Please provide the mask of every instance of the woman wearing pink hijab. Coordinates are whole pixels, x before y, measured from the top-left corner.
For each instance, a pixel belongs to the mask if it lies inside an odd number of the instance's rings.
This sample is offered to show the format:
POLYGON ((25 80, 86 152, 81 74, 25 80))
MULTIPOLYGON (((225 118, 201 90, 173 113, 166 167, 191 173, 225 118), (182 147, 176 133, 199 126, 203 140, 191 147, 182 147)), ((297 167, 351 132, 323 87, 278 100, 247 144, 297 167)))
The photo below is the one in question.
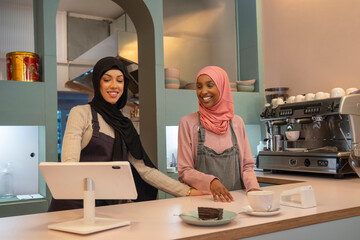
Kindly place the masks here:
POLYGON ((240 116, 234 115, 234 109, 232 96, 228 77, 226 72, 218 66, 207 66, 199 71, 196 82, 196 90, 199 106, 199 111, 183 117, 180 120, 179 126, 178 147, 178 164, 179 180, 205 193, 213 195, 214 201, 233 202, 233 198, 229 192, 233 190, 246 189, 246 191, 260 190, 254 170, 254 163, 243 120, 240 116))

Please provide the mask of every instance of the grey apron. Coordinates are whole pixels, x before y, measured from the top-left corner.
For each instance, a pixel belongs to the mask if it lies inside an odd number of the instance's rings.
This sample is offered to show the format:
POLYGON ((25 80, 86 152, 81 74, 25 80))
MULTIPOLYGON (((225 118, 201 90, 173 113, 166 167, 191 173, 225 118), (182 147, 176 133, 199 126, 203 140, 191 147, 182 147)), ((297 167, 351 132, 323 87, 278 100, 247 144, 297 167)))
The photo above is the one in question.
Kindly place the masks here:
POLYGON ((206 174, 215 175, 221 182, 229 191, 243 189, 244 185, 241 176, 241 170, 239 148, 237 143, 237 139, 232 126, 232 122, 230 120, 230 125, 232 137, 233 146, 225 150, 221 153, 216 153, 213 149, 209 148, 204 145, 205 139, 205 130, 201 123, 199 118, 198 144, 197 149, 197 156, 195 164, 195 169, 206 174))

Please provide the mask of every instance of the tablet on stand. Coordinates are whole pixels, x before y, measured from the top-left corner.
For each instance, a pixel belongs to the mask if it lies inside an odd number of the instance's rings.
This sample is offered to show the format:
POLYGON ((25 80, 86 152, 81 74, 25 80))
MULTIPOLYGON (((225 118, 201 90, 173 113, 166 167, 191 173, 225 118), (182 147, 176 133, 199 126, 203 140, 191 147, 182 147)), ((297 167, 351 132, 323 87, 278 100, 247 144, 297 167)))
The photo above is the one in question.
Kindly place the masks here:
POLYGON ((95 199, 137 199, 137 193, 129 162, 42 162, 39 167, 52 194, 55 199, 83 199, 84 203, 84 218, 77 220, 48 225, 49 229, 57 230, 81 234, 87 234, 123 226, 130 224, 130 221, 107 218, 101 218, 95 217, 95 199))

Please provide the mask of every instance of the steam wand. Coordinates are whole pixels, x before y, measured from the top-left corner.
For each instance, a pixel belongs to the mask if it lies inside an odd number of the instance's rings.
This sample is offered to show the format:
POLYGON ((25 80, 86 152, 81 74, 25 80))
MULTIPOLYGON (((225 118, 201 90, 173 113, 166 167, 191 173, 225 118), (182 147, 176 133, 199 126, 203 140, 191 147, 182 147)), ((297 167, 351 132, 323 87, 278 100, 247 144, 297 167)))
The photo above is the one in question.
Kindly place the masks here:
MULTIPOLYGON (((347 144, 350 150, 351 150, 351 145, 347 139, 341 127, 340 122, 338 124, 339 129, 347 144)), ((339 117, 342 121, 342 116, 340 115, 339 116, 339 117)))

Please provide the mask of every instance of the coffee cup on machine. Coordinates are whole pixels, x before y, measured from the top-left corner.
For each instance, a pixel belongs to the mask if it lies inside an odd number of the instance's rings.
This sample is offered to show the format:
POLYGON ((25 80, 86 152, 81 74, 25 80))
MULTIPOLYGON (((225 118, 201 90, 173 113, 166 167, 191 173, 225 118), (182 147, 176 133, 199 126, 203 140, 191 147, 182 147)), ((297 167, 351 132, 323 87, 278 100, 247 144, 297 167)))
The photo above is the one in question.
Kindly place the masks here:
POLYGON ((300 131, 286 131, 285 133, 287 140, 292 141, 294 141, 298 140, 298 139, 300 135, 300 131))

